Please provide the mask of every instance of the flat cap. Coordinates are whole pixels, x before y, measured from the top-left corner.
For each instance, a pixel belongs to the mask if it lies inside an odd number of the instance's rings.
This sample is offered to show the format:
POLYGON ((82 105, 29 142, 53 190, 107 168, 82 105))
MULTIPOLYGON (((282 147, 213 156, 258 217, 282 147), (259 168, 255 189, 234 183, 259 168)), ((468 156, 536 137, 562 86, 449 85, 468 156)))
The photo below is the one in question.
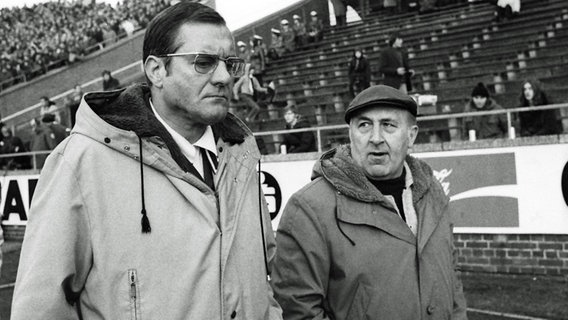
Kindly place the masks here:
POLYGON ((275 28, 271 28, 271 32, 275 34, 281 34, 281 31, 280 30, 275 28))
POLYGON ((238 41, 237 44, 237 46, 242 47, 246 47, 246 43, 242 41, 238 41))
POLYGON ((355 112, 359 111, 365 108, 373 106, 378 107, 386 107, 397 108, 405 110, 412 114, 415 118, 417 115, 417 104, 413 98, 392 87, 383 85, 378 85, 367 88, 356 96, 349 105, 345 112, 345 121, 348 123, 355 112))

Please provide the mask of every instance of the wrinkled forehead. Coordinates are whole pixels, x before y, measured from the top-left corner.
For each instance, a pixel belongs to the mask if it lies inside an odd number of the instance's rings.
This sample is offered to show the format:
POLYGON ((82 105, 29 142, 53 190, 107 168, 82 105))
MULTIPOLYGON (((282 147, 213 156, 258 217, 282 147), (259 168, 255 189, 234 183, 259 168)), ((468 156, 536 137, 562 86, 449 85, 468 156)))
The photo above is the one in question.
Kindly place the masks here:
POLYGON ((374 120, 399 120, 407 117, 411 114, 403 109, 380 105, 376 105, 371 105, 367 107, 357 111, 355 111, 351 118, 352 121, 356 120, 355 121, 363 119, 374 120))
POLYGON ((218 24, 195 22, 182 24, 177 31, 174 48, 178 51, 189 52, 200 52, 216 54, 223 56, 225 56, 236 53, 233 35, 226 25, 218 24))

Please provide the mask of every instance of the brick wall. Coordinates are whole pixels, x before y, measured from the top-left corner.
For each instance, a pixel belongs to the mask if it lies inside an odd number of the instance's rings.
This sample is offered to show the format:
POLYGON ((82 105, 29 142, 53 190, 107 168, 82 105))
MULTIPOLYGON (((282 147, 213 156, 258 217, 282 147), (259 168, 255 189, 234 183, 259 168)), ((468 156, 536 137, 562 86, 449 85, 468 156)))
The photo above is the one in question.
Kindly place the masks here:
POLYGON ((22 241, 24 236, 25 230, 25 226, 11 225, 3 225, 2 227, 5 241, 6 240, 17 241, 22 241))
POLYGON ((518 274, 553 275, 568 275, 568 235, 519 234, 455 234, 455 244, 459 254, 459 263, 463 271, 499 273, 518 274))
MULTIPOLYGON (((568 276, 568 235, 518 234, 495 235, 491 234, 454 234, 455 245, 459 253, 459 265, 463 271, 514 274, 555 275, 563 275, 568 276)), ((25 226, 9 226, 3 226, 5 240, 22 241, 24 234, 25 226)))

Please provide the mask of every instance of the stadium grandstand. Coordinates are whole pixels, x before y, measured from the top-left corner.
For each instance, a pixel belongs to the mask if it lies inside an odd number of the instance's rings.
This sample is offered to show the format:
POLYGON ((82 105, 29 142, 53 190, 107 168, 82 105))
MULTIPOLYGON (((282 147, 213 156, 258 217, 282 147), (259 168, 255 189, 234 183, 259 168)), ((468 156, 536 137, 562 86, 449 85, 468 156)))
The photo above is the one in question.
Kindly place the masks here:
MULTIPOLYGON (((438 5, 421 10, 421 1, 403 1, 414 5, 395 11, 372 7, 372 1, 357 2, 352 8, 355 15, 344 25, 336 25, 336 9, 326 0, 302 0, 234 31, 235 40, 247 44, 259 36, 269 47, 272 30, 280 29, 283 18, 292 21, 294 14, 308 22, 312 11, 317 12, 325 27, 321 40, 305 45, 268 62, 262 75, 264 84, 272 83, 275 95, 248 124, 263 147, 264 192, 276 225, 287 198, 309 180, 311 167, 322 152, 349 141, 343 112, 350 102, 348 67, 353 50, 360 49, 370 63, 370 85, 383 84, 384 77, 379 67, 381 54, 393 32, 402 37, 414 75, 411 79, 413 90, 408 93, 419 101, 419 139, 413 150, 414 154, 427 160, 450 197, 455 211, 456 241, 463 270, 496 273, 568 275, 568 2, 564 0, 523 0, 520 13, 509 19, 497 21, 495 5, 489 1, 437 1, 438 5), (522 89, 526 79, 538 79, 550 101, 538 109, 552 112, 558 131, 552 134, 534 135, 523 131, 521 118, 538 108, 521 104, 522 89), (303 154, 281 154, 284 134, 295 131, 284 130, 284 108, 292 105, 313 125, 295 132, 312 131, 316 137, 317 151, 303 154), (471 135, 465 125, 467 118, 500 115, 505 119, 504 135, 500 138, 482 139, 471 135), (470 113, 464 107, 471 98, 472 88, 483 82, 491 96, 503 109, 470 113)), ((76 85, 84 92, 102 90, 101 71, 108 70, 123 86, 145 80, 140 65, 144 24, 169 3, 165 0, 125 1, 115 7, 99 3, 65 5, 54 2, 20 9, 2 9, 0 106, 4 126, 25 142, 31 138, 30 121, 41 116, 41 96, 48 96, 57 106, 62 125, 71 129, 71 110, 67 105, 76 85)), ((8 171, 1 179, 3 222, 6 238, 21 239, 25 230, 26 214, 40 168, 33 162, 32 169, 8 171)), ((238 115, 244 115, 245 104, 234 100, 230 111, 238 115)), ((33 158, 42 152, 21 154, 33 158)))

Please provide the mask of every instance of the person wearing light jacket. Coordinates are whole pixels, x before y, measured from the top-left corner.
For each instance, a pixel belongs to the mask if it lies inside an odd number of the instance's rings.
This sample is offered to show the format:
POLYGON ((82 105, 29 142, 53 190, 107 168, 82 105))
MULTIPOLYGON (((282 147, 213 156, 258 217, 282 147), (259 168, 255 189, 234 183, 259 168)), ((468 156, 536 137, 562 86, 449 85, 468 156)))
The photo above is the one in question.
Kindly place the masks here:
POLYGON ((350 144, 325 152, 313 168, 312 181, 293 195, 288 202, 279 223, 276 239, 278 247, 272 284, 286 320, 306 319, 373 320, 467 319, 465 301, 461 283, 456 273, 456 258, 452 240, 452 229, 447 197, 426 163, 408 155, 418 132, 416 122, 417 106, 412 98, 391 87, 381 85, 368 88, 355 97, 345 113, 345 119, 349 126, 350 144))
POLYGON ((72 134, 53 151, 43 168, 32 202, 19 266, 12 307, 12 319, 281 319, 281 310, 274 298, 269 283, 270 266, 275 252, 274 239, 256 168, 260 157, 253 135, 243 123, 227 111, 234 77, 242 76, 244 61, 236 56, 233 39, 222 17, 212 9, 197 3, 182 1, 161 12, 149 23, 144 40, 144 69, 149 85, 134 85, 121 91, 89 93, 82 100, 72 134))

